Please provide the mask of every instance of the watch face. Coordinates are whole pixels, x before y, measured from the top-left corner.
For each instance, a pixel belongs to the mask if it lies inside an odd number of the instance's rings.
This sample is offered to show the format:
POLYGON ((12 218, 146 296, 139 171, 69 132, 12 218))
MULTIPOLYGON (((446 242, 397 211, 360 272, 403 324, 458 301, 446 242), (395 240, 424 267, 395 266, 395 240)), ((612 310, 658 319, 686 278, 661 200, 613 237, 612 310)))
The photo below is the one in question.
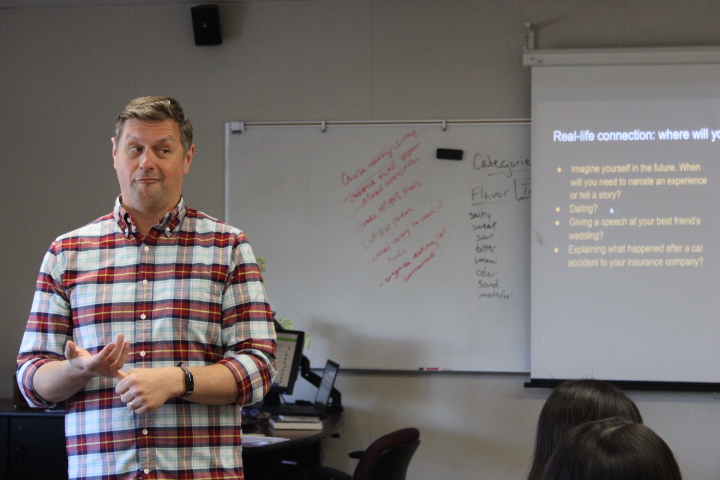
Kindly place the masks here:
POLYGON ((181 397, 185 397, 193 393, 194 389, 194 379, 192 373, 185 367, 184 367, 181 362, 178 366, 184 371, 185 375, 185 392, 181 397))
POLYGON ((187 372, 186 377, 186 394, 191 394, 194 390, 194 380, 193 375, 189 372, 187 372))

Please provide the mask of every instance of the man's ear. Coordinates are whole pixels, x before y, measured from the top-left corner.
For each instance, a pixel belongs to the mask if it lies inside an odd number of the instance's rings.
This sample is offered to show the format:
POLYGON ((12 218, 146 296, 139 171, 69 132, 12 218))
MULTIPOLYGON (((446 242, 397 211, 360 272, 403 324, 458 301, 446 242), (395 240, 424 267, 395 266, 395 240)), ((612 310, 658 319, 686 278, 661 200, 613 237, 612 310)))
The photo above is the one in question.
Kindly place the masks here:
POLYGON ((113 146, 112 149, 113 163, 116 169, 117 148, 117 146, 115 137, 111 137, 111 141, 113 146))
POLYGON ((195 145, 193 144, 186 153, 185 156, 184 163, 185 161, 184 169, 184 173, 188 175, 190 168, 194 155, 195 145))

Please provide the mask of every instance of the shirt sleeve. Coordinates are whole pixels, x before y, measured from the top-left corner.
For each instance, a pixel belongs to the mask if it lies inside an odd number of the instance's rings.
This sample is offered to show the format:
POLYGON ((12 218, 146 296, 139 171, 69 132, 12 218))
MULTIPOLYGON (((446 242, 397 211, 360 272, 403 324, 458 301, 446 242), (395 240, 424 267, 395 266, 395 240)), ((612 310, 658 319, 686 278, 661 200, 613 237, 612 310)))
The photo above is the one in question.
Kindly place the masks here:
POLYGON ((245 236, 241 233, 232 255, 233 267, 223 295, 223 327, 222 332, 225 349, 224 357, 220 362, 232 371, 238 387, 238 405, 245 405, 255 403, 261 400, 269 390, 276 372, 276 338, 272 314, 259 268, 251 248, 245 236))
POLYGON ((42 408, 49 408, 55 405, 44 400, 38 395, 33 386, 33 378, 36 371, 46 363, 65 359, 64 350, 66 342, 72 338, 71 308, 61 283, 62 265, 52 245, 42 263, 36 284, 36 288, 31 309, 17 359, 18 368, 17 375, 18 387, 30 406, 42 408))

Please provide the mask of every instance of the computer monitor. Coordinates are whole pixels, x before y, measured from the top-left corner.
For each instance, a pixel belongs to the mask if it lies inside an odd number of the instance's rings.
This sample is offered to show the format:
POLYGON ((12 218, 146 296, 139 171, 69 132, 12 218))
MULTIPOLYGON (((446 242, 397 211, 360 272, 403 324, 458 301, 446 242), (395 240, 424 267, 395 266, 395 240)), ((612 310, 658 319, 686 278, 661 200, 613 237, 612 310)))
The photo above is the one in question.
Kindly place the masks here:
POLYGON ((294 386, 299 374, 304 342, 304 332, 289 330, 280 330, 276 332, 277 341, 276 356, 277 373, 269 392, 266 396, 263 403, 266 405, 274 405, 280 403, 280 395, 289 395, 293 393, 294 386))
POLYGON ((327 409, 334 384, 339 372, 339 364, 329 359, 328 359, 319 385, 315 401, 316 406, 324 411, 327 409))

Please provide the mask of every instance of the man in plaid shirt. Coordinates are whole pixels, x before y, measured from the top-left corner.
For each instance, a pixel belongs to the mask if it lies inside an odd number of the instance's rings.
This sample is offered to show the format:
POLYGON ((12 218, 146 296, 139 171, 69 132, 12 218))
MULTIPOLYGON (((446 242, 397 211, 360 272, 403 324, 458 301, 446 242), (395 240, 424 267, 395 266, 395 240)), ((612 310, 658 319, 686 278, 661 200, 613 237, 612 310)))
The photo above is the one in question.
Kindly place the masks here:
POLYGON ((112 150, 121 192, 113 212, 55 240, 46 254, 39 273, 33 305, 18 356, 18 383, 29 404, 45 408, 66 400, 66 433, 70 479, 242 479, 241 440, 241 405, 258 402, 267 392, 275 374, 275 334, 271 313, 255 257, 243 232, 186 206, 180 190, 193 158, 192 126, 174 98, 146 97, 131 101, 119 115, 112 150))

